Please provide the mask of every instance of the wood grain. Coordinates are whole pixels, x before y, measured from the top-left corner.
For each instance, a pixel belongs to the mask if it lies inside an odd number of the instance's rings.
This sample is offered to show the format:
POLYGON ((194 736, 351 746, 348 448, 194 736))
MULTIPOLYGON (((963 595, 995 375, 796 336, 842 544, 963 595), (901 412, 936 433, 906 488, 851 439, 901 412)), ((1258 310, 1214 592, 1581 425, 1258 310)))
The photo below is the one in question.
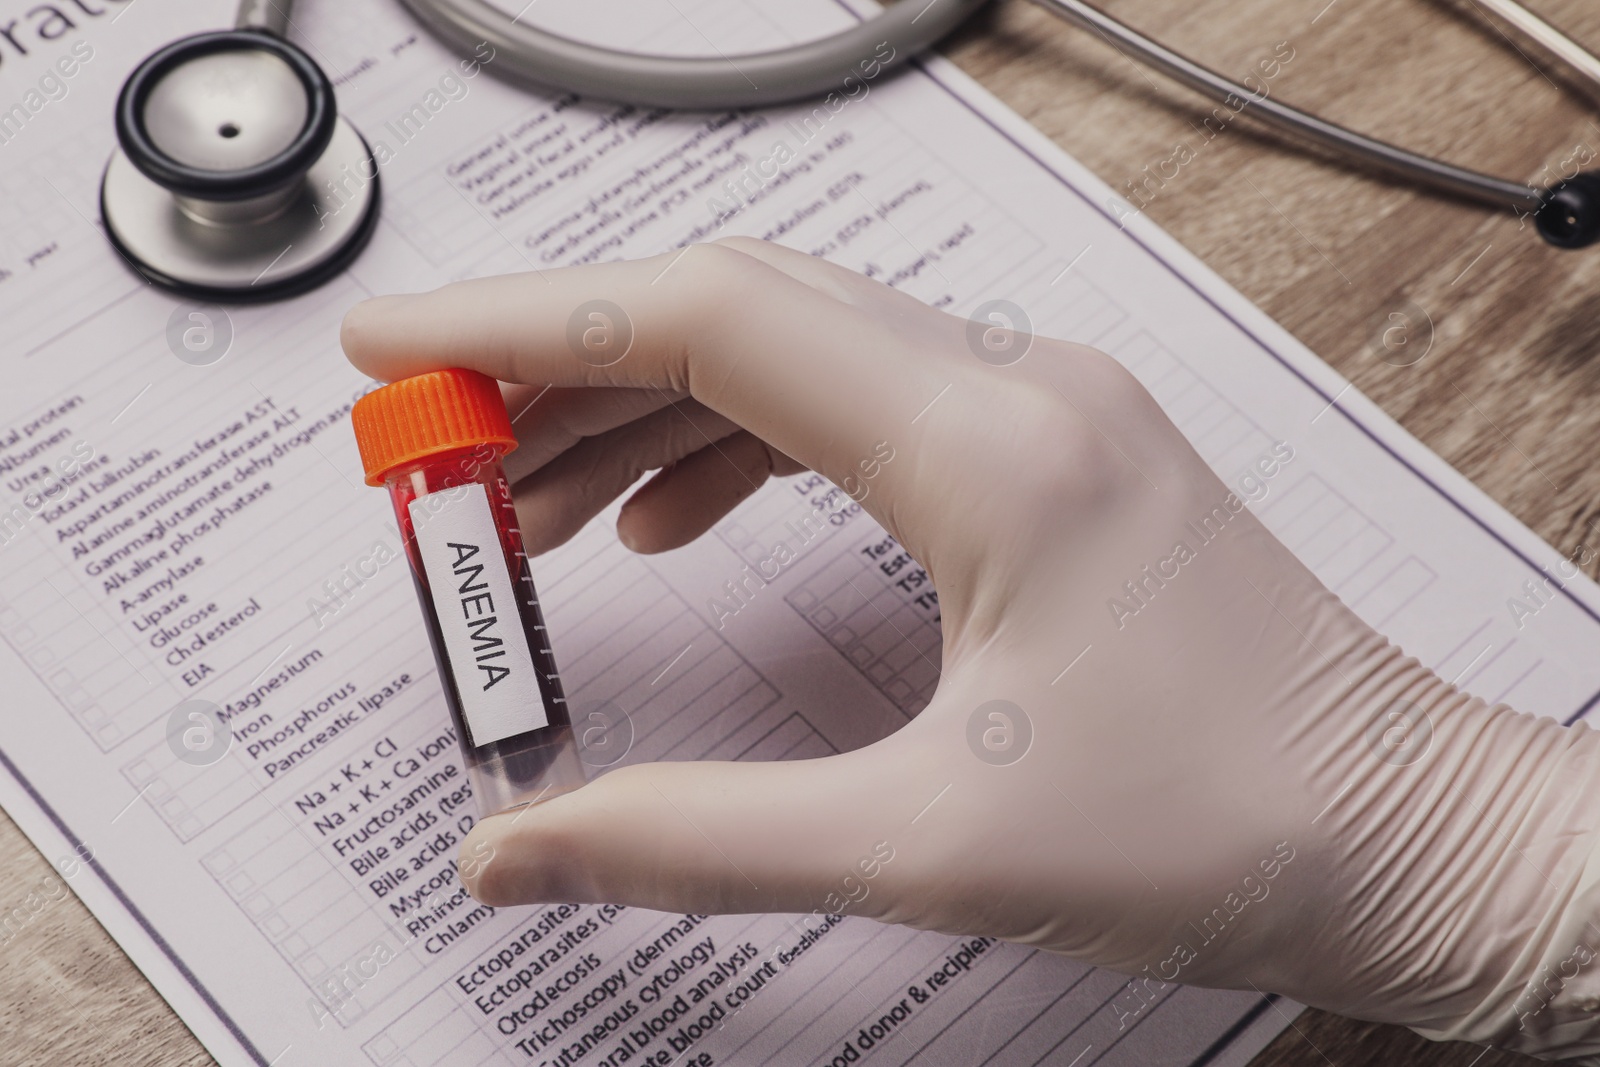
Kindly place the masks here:
MULTIPOLYGON (((1600 324, 1592 295, 1600 289, 1600 251, 1565 253, 1549 249, 1511 217, 1423 195, 1286 149, 1237 122, 1204 146, 1148 204, 1147 213, 1347 377, 1407 428, 1557 548, 1571 554, 1600 520, 1600 469, 1586 454, 1600 427, 1600 324), (1429 354, 1413 366, 1395 367, 1378 358, 1377 326, 1408 301, 1424 309, 1434 325, 1429 354)), ((1472 11, 1426 0, 1117 0, 1110 9, 1176 48, 1238 78, 1287 41, 1295 55, 1271 84, 1271 93, 1358 129, 1506 177, 1535 179, 1546 166, 1557 172, 1578 145, 1600 150, 1600 131, 1579 94, 1536 69, 1472 11)), ((77 900, 52 888, 53 870, 7 818, 0 820, 0 913, 23 906, 32 916, 4 946, 0 973, 0 1063, 200 1065, 214 1062, 77 900)), ((1103 43, 1017 0, 1009 0, 964 31, 946 52, 966 70, 1118 190, 1188 140, 1207 111, 1194 97, 1137 68, 1103 43)), ((1319 1067, 1395 1062, 1430 1067, 1495 1067, 1531 1061, 1466 1045, 1433 1045, 1404 1030, 1309 1011, 1254 1061, 1255 1067, 1319 1067)), ((1577 0, 1539 0, 1538 9, 1584 41, 1600 42, 1600 7, 1577 0)))
MULTIPOLYGON (((1600 253, 1552 250, 1513 217, 1432 197, 1316 159, 1236 122, 1204 146, 1194 127, 1210 111, 1191 94, 1144 72, 1107 45, 1029 5, 1008 2, 946 50, 960 66, 1118 190, 1187 141, 1196 157, 1150 200, 1147 213, 1444 458, 1553 545, 1570 555, 1600 521, 1600 472, 1586 455, 1600 428, 1600 323, 1592 298, 1600 283, 1600 253), (1401 368, 1384 361, 1374 335, 1407 300, 1424 309, 1434 325, 1433 344, 1421 362, 1401 368)), ((1238 79, 1287 41, 1295 55, 1269 87, 1273 95, 1371 135, 1505 177, 1536 181, 1545 167, 1557 174, 1579 145, 1600 154, 1600 133, 1582 96, 1538 70, 1470 7, 1416 0, 1234 0, 1196 4, 1179 0, 1118 0, 1107 9, 1177 50, 1238 79)), ((1471 1045, 1431 1043, 1400 1027, 1361 1023, 1310 1010, 1254 1060, 1252 1067, 1322 1067, 1379 1063, 1440 1067, 1504 1067, 1536 1061, 1471 1045)), ((1571 0, 1541 0, 1536 9, 1581 40, 1600 44, 1600 7, 1571 0)))

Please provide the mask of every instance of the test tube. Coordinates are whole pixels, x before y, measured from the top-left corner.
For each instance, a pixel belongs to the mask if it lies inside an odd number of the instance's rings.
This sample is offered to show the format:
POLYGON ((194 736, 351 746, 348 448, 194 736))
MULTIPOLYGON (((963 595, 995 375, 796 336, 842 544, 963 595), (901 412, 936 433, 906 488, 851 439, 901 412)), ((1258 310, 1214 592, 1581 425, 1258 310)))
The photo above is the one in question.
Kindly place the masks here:
POLYGON ((581 786, 586 781, 501 460, 517 443, 497 383, 479 372, 451 368, 397 381, 361 397, 350 413, 368 484, 388 489, 480 817, 547 799, 581 786))

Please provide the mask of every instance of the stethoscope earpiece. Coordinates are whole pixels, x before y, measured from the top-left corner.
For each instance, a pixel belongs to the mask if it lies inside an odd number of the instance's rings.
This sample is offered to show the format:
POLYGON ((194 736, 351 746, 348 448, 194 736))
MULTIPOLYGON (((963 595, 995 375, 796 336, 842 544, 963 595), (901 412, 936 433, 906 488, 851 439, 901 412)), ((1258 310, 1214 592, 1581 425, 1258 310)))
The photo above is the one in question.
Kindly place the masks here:
POLYGON ((1551 245, 1566 249, 1586 248, 1600 238, 1600 174, 1584 172, 1554 184, 1540 198, 1540 204, 1534 215, 1535 225, 1541 236, 1551 245))
POLYGON ((378 172, 366 142, 338 115, 332 85, 317 64, 299 47, 260 29, 239 29, 188 36, 157 51, 136 67, 119 96, 114 120, 120 146, 108 164, 102 183, 101 208, 111 240, 140 274, 152 282, 185 295, 236 302, 275 299, 314 287, 344 268, 369 239, 378 214, 378 172))

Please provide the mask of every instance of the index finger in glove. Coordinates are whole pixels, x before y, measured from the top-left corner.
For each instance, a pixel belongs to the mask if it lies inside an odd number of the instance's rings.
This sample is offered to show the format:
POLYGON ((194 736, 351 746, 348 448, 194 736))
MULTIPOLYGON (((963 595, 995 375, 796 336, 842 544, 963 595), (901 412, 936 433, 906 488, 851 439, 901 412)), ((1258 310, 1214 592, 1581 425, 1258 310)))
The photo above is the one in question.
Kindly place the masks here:
POLYGON ((926 403, 936 375, 937 356, 908 351, 889 324, 836 299, 761 260, 724 245, 698 245, 654 258, 460 282, 426 294, 377 298, 356 306, 345 319, 341 340, 353 363, 375 377, 390 380, 452 366, 473 368, 505 381, 573 386, 604 385, 684 391, 806 465, 837 480, 849 476, 895 425, 906 427, 926 403))

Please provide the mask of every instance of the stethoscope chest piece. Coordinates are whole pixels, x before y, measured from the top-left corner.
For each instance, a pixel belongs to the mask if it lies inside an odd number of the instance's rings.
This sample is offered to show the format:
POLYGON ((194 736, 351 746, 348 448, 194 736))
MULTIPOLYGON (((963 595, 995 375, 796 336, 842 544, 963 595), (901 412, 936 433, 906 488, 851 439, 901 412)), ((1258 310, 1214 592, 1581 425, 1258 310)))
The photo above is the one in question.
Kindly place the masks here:
POLYGON ((298 47, 258 30, 235 30, 188 36, 151 55, 129 77, 115 108, 119 146, 108 163, 102 183, 101 210, 110 239, 140 274, 152 282, 185 295, 225 302, 275 299, 312 288, 343 269, 365 245, 378 216, 379 182, 371 151, 354 127, 337 114, 332 86, 318 66, 298 47))

